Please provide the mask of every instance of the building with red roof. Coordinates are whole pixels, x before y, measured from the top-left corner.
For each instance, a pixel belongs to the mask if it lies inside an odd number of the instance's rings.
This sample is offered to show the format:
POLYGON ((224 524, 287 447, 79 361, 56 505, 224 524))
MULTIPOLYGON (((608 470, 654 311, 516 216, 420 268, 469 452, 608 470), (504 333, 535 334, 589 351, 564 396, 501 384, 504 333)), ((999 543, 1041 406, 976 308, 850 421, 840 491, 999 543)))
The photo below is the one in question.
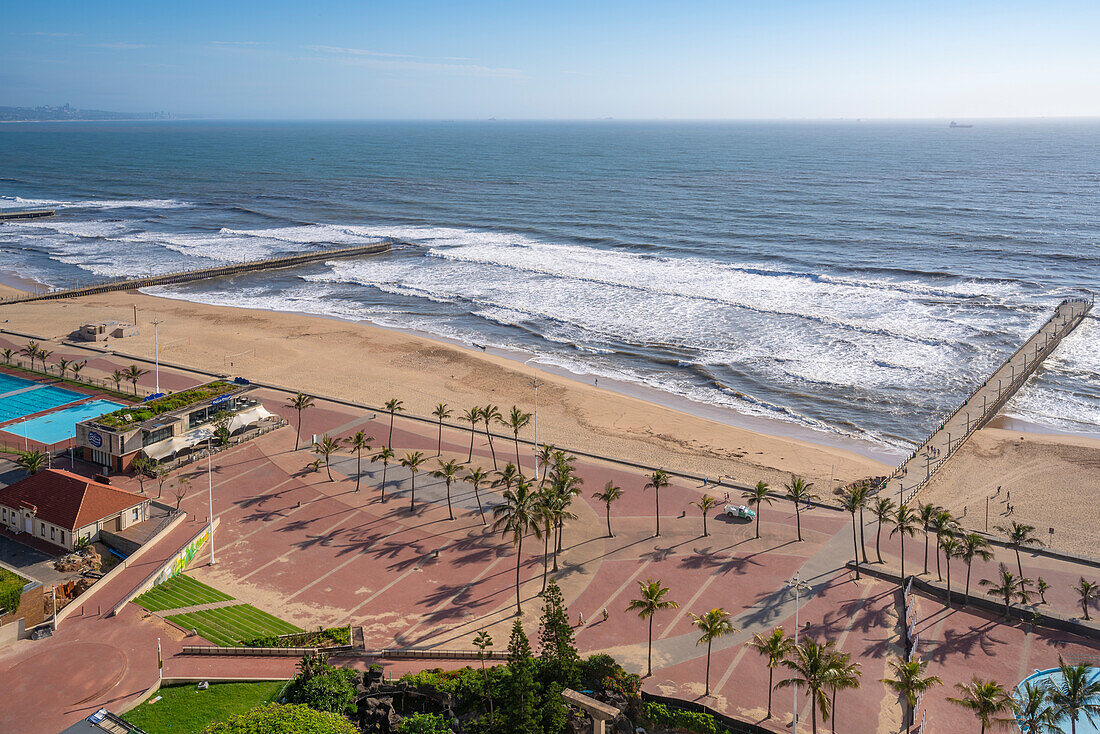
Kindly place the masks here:
POLYGON ((101 530, 119 532, 148 518, 149 500, 144 496, 89 479, 64 470, 46 469, 37 472, 9 486, 0 489, 0 524, 15 534, 26 533, 60 548, 71 551, 82 537, 95 543, 101 530))

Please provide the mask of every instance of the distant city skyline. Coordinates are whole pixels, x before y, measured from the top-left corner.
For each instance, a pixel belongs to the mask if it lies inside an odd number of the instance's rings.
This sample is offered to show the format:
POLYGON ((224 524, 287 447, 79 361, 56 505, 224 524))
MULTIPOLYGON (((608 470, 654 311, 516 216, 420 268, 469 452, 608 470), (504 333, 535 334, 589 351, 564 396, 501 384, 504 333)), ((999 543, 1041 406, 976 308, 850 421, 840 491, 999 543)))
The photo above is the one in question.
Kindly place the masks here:
POLYGON ((545 8, 513 3, 412 2, 380 6, 322 0, 306 5, 275 0, 269 2, 158 4, 51 2, 8 8, 0 51, 0 106, 71 105, 76 108, 223 118, 332 119, 881 119, 1100 116, 1100 47, 1094 39, 1100 7, 1091 2, 929 2, 911 6, 855 0, 772 4, 725 2, 555 4, 545 8))

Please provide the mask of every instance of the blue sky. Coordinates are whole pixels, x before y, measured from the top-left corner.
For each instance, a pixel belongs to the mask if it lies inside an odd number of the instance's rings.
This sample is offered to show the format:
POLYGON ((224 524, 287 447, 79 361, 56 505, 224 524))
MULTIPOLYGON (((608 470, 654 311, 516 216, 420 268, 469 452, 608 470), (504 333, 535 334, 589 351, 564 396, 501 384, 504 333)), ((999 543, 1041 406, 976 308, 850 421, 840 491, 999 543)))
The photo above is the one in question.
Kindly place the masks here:
POLYGON ((0 35, 0 105, 72 104, 79 107, 126 111, 164 111, 215 117, 282 118, 657 118, 661 119, 1010 117, 1100 115, 1100 2, 835 1, 681 2, 330 2, 326 0, 249 2, 59 2, 7 3, 0 35))

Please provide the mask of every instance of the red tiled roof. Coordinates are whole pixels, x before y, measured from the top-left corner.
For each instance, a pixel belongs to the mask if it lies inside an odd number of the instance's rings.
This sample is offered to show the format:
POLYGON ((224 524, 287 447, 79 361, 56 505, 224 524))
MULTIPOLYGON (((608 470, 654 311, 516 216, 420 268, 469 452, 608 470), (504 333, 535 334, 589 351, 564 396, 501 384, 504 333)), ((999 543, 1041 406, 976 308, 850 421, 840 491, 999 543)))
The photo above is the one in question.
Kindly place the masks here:
POLYGON ((5 488, 0 489, 0 503, 12 509, 30 505, 37 508, 37 518, 63 528, 75 530, 135 506, 146 500, 145 496, 89 480, 67 471, 47 469, 38 472, 5 488))

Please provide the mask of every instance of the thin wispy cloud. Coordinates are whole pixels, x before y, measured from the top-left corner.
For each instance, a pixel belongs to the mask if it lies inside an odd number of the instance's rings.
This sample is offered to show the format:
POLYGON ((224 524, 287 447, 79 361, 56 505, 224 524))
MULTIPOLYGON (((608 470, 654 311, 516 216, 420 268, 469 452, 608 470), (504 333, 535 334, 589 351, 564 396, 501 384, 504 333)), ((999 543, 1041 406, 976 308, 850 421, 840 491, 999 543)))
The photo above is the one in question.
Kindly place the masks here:
POLYGON ((310 60, 326 61, 385 70, 402 71, 412 71, 498 78, 523 78, 523 72, 517 69, 498 67, 491 67, 470 63, 455 63, 458 59, 446 57, 436 60, 416 56, 342 47, 319 45, 312 45, 305 48, 323 55, 310 57, 310 60))
POLYGON ((30 34, 31 35, 45 37, 74 37, 79 34, 67 32, 53 32, 37 31, 30 34))
POLYGON ((322 45, 311 45, 305 47, 309 50, 317 52, 342 55, 387 58, 395 58, 412 59, 417 57, 409 55, 389 53, 363 49, 352 48, 322 45))
POLYGON ((134 50, 150 48, 153 47, 149 44, 130 43, 120 42, 115 43, 104 43, 94 44, 94 47, 115 50, 134 50))
POLYGON ((210 44, 214 46, 227 47, 232 47, 249 48, 263 45, 267 45, 266 42, 250 41, 211 41, 210 44))

